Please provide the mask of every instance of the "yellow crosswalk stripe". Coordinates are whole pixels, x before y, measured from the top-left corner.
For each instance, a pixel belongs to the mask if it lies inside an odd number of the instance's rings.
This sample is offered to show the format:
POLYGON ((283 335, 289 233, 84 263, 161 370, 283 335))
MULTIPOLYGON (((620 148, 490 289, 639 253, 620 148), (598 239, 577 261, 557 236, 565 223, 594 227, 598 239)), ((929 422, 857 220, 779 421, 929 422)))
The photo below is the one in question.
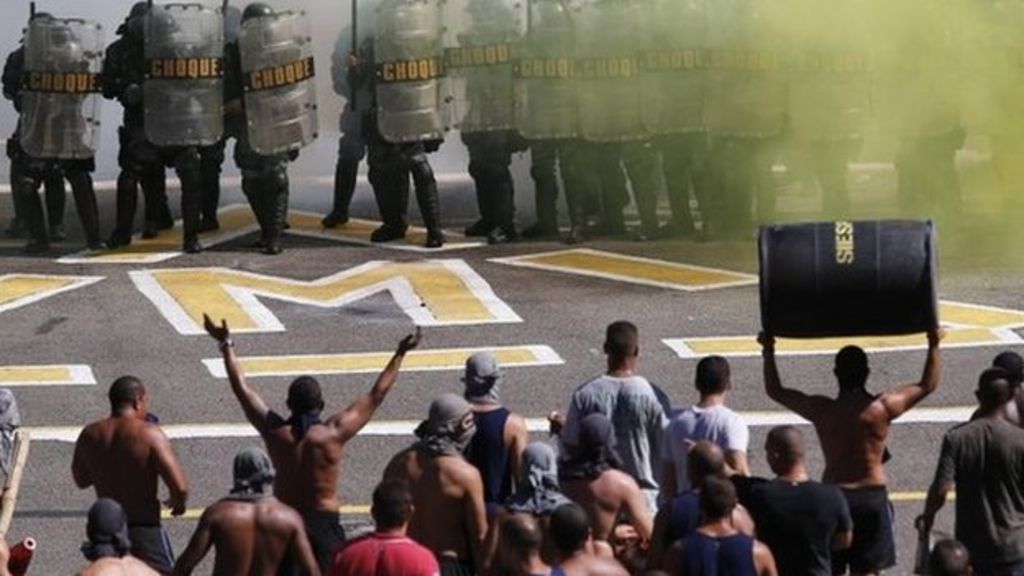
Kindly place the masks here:
MULTIPOLYGON (((392 356, 392 352, 242 357, 239 361, 247 377, 274 376, 295 376, 305 374, 348 374, 375 373, 381 371, 392 356)), ((564 364, 562 358, 549 346, 507 346, 503 347, 458 348, 427 350, 414 350, 408 353, 403 363, 403 371, 459 370, 463 368, 467 357, 476 352, 490 351, 502 367, 522 367, 564 364)), ((214 377, 226 378, 222 358, 203 359, 207 368, 214 377)))
POLYGON ((33 386, 56 386, 95 385, 96 381, 91 368, 86 365, 38 365, 36 366, 0 366, 0 387, 33 386))
POLYGON ((756 276, 737 272, 614 253, 590 249, 579 248, 545 253, 492 259, 492 262, 521 267, 614 280, 634 284, 688 291, 695 291, 755 284, 757 280, 756 276))
POLYGON ((324 215, 303 211, 293 210, 288 212, 291 228, 288 233, 318 238, 416 252, 432 252, 481 247, 484 243, 477 241, 468 241, 461 234, 446 231, 447 241, 441 249, 428 249, 424 247, 427 234, 426 228, 411 225, 406 232, 406 238, 390 242, 373 244, 370 240, 370 235, 382 222, 356 218, 352 218, 345 224, 332 229, 325 229, 320 222, 324 215))
POLYGON ((103 277, 91 276, 75 276, 24 274, 7 274, 0 276, 0 312, 7 311, 39 301, 61 293, 87 286, 103 279, 103 277))

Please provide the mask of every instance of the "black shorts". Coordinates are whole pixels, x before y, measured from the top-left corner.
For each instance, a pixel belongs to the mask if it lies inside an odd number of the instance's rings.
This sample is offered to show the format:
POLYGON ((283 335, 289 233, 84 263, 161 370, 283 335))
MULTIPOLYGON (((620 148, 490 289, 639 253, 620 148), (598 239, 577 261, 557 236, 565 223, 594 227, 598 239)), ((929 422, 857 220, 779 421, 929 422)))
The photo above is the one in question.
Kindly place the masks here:
POLYGON ((476 571, 474 567, 457 558, 450 556, 441 556, 438 558, 440 571, 439 572, 440 576, 476 576, 476 571))
POLYGON ((331 565, 333 552, 346 539, 344 529, 340 522, 340 515, 336 512, 315 510, 303 512, 303 517, 307 535, 318 564, 325 573, 329 571, 331 565))
POLYGON ((896 565, 896 557, 894 534, 894 512, 885 486, 879 486, 856 489, 840 489, 848 503, 853 524, 853 541, 850 549, 832 552, 832 574, 845 574, 848 567, 850 572, 857 573, 877 572, 896 565))
POLYGON ((174 563, 174 558, 169 537, 161 525, 130 525, 128 529, 131 542, 131 551, 132 555, 143 561, 152 569, 164 575, 172 574, 174 563))

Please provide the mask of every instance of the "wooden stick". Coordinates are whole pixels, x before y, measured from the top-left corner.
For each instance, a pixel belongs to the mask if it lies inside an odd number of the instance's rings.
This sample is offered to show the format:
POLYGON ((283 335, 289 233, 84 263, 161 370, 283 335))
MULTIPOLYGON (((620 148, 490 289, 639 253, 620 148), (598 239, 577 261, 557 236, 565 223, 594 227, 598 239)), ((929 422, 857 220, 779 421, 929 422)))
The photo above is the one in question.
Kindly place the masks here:
POLYGON ((23 429, 19 429, 14 432, 15 448, 13 462, 10 473, 6 480, 0 500, 0 534, 7 534, 12 520, 23 473, 28 457, 30 445, 30 435, 28 431, 23 429))

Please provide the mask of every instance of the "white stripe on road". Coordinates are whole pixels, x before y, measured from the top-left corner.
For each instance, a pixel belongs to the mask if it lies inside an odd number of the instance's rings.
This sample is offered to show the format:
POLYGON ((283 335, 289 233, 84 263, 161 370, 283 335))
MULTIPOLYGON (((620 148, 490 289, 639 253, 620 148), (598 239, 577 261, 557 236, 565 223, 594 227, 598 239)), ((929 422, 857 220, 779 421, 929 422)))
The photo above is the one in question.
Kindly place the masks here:
MULTIPOLYGON (((167 436, 174 440, 225 438, 248 438, 257 436, 255 429, 247 423, 209 423, 205 424, 168 424, 161 427, 167 436)), ((898 424, 937 424, 965 422, 976 408, 972 406, 948 406, 944 407, 916 408, 897 420, 898 424)), ((789 424, 793 425, 808 424, 806 420, 790 412, 780 411, 749 411, 740 413, 749 426, 759 427, 789 424)), ((359 435, 393 437, 412 436, 419 420, 372 421, 361 431, 359 435)), ((27 427, 34 442, 75 442, 81 430, 82 426, 44 426, 40 427, 27 427)), ((527 429, 532 432, 546 432, 548 428, 547 418, 526 418, 527 429)))

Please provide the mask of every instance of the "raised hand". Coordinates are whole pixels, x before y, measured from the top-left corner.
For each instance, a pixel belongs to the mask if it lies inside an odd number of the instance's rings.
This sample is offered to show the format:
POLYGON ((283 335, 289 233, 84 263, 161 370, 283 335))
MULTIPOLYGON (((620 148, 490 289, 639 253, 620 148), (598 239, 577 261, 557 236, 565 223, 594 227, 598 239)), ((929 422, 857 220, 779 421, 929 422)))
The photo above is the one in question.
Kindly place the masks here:
POLYGON ((414 333, 406 336, 399 344, 397 350, 397 354, 403 354, 417 347, 421 340, 422 336, 422 332, 421 327, 417 326, 414 333))
POLYGON ((207 333, 213 338, 219 342, 223 343, 230 338, 230 332, 225 319, 222 319, 221 326, 217 326, 208 315, 204 313, 204 327, 207 333))

